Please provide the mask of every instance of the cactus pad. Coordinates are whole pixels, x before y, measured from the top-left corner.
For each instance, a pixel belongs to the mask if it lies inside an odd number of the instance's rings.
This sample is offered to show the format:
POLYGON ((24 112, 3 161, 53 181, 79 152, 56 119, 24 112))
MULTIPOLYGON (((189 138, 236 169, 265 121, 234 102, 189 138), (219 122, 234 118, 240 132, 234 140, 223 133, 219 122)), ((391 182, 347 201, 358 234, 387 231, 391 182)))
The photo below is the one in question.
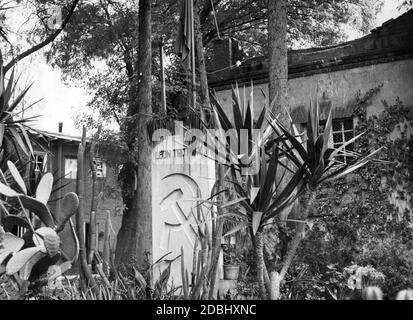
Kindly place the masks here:
POLYGON ((34 198, 27 196, 22 195, 21 194, 20 199, 24 207, 29 210, 36 214, 47 227, 54 227, 54 221, 52 216, 48 208, 45 204, 38 200, 34 198))

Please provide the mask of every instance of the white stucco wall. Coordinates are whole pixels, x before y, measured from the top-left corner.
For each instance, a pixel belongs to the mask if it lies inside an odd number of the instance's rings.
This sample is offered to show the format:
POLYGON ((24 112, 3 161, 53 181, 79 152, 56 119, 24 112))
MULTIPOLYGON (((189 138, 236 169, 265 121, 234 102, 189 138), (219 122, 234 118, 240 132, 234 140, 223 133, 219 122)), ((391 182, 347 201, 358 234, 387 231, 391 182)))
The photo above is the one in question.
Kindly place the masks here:
MULTIPOLYGON (((360 91, 362 96, 370 90, 382 84, 383 85, 378 94, 374 95, 371 103, 367 108, 367 116, 376 115, 383 111, 384 107, 381 101, 386 100, 389 105, 393 105, 398 97, 406 105, 413 105, 413 59, 397 61, 327 73, 318 74, 289 80, 289 109, 292 110, 297 107, 303 106, 308 108, 310 104, 310 99, 315 100, 318 84, 319 96, 320 101, 324 95, 327 100, 331 101, 334 108, 341 107, 345 107, 353 103, 357 92, 360 91)), ((261 84, 253 87, 254 105, 254 116, 256 120, 264 105, 268 105, 268 99, 266 100, 262 92, 268 97, 268 84, 261 84)), ((224 107, 229 117, 233 118, 232 103, 231 105, 232 95, 231 90, 217 91, 217 97, 224 107)), ((410 199, 409 195, 405 201, 396 198, 396 193, 389 195, 390 202, 396 205, 401 213, 409 206, 410 199)), ((251 93, 251 86, 240 86, 241 98, 245 94, 248 100, 251 93)), ((397 138, 397 134, 395 132, 388 138, 393 139, 397 138)))
MULTIPOLYGON (((362 95, 371 89, 383 84, 379 94, 374 97, 372 101, 372 105, 368 108, 368 115, 380 113, 383 109, 383 106, 380 100, 385 99, 390 105, 394 103, 398 96, 405 104, 413 104, 413 59, 408 60, 403 60, 332 72, 319 74, 298 78, 289 79, 289 90, 288 94, 289 98, 290 109, 300 106, 309 107, 310 98, 315 99, 318 83, 319 91, 319 98, 324 97, 332 101, 333 107, 346 107, 354 98, 359 89, 362 95)), ((263 90, 268 98, 268 84, 261 84, 254 87, 253 91, 254 97, 254 115, 257 118, 263 106, 269 102, 265 100, 261 90, 263 90)), ((217 96, 222 103, 229 116, 233 117, 231 101, 232 97, 231 90, 217 90, 217 96)), ((249 85, 245 87, 245 94, 248 100, 252 89, 249 85)), ((244 96, 244 85, 240 86, 241 96, 244 96)))

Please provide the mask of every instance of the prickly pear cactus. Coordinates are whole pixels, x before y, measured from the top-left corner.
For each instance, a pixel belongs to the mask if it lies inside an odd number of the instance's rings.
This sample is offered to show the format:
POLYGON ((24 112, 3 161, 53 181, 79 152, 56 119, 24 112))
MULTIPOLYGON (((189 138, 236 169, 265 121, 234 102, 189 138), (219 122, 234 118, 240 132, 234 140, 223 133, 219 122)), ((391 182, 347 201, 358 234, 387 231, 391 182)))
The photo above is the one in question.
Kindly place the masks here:
POLYGON ((46 173, 38 184, 35 197, 27 195, 27 190, 24 185, 24 181, 13 164, 8 162, 9 171, 23 193, 18 193, 5 184, 0 183, 0 192, 7 200, 18 201, 21 205, 22 213, 18 216, 7 213, 0 223, 4 226, 0 228, 0 283, 2 287, 0 291, 0 299, 13 299, 24 297, 29 289, 35 285, 39 286, 49 285, 70 268, 77 258, 78 254, 78 243, 76 234, 71 223, 72 238, 75 242, 76 252, 75 256, 68 256, 61 247, 61 240, 57 232, 62 231, 66 223, 77 210, 79 203, 77 195, 73 193, 66 194, 64 201, 65 207, 60 221, 55 220, 49 210, 47 203, 51 193, 53 181, 52 173, 46 173), (35 229, 25 210, 33 212, 40 220, 43 226, 35 229), (7 229, 11 230, 16 226, 27 230, 21 238, 9 233, 7 229))
POLYGON ((58 235, 56 233, 55 235, 51 234, 46 234, 44 237, 44 243, 46 250, 50 257, 54 257, 57 253, 58 254, 60 246, 60 239, 58 235))

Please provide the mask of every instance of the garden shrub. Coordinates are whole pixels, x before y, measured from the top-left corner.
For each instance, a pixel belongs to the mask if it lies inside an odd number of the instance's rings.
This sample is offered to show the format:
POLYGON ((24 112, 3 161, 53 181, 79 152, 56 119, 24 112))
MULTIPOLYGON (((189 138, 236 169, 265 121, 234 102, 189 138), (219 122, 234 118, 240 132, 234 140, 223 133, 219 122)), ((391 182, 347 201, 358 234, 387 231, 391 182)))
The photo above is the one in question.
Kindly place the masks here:
POLYGON ((362 98, 358 97, 358 104, 354 110, 359 122, 354 133, 367 132, 355 149, 364 152, 384 146, 378 157, 390 162, 386 165, 371 163, 360 169, 356 173, 332 183, 325 184, 318 192, 317 199, 313 214, 315 223, 297 254, 294 267, 290 271, 290 283, 285 294, 291 298, 310 299, 330 299, 361 298, 360 294, 349 291, 345 269, 354 264, 364 267, 370 267, 385 276, 380 286, 383 290, 385 299, 394 299, 398 291, 413 287, 413 245, 412 200, 409 196, 413 194, 413 145, 412 141, 413 115, 413 106, 406 106, 398 99, 394 105, 389 105, 383 100, 384 111, 367 119, 366 108, 370 99, 379 89, 373 89, 362 98), (393 193, 394 199, 405 205, 397 207, 388 198, 393 193))

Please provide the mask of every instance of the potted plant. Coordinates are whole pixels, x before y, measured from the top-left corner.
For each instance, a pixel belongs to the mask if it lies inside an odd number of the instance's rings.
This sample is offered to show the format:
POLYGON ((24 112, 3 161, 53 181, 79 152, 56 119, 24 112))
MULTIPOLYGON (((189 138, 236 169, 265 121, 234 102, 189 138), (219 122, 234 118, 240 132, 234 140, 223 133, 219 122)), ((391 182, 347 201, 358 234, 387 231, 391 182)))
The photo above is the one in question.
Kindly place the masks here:
POLYGON ((236 245, 230 244, 224 244, 223 247, 223 257, 224 263, 223 267, 224 273, 224 279, 227 280, 237 280, 239 275, 240 266, 241 258, 241 252, 237 249, 236 245))

